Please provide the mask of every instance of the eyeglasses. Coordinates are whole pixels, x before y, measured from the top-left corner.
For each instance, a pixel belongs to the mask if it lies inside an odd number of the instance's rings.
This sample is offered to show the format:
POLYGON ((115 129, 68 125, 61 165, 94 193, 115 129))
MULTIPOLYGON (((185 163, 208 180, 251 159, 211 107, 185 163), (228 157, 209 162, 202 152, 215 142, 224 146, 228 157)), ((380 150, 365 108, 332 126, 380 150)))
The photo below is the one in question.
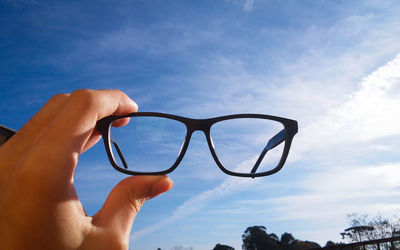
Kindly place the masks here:
POLYGON ((192 134, 196 131, 201 131, 205 134, 210 152, 218 167, 226 174, 241 177, 259 177, 274 174, 282 168, 287 158, 293 137, 298 131, 297 121, 280 117, 260 114, 237 114, 205 119, 192 119, 163 113, 147 112, 137 112, 121 116, 108 116, 98 121, 97 128, 102 135, 108 157, 112 166, 117 170, 124 173, 134 175, 160 175, 167 174, 175 170, 183 158, 188 147, 192 134), (130 123, 120 127, 128 121, 130 123))

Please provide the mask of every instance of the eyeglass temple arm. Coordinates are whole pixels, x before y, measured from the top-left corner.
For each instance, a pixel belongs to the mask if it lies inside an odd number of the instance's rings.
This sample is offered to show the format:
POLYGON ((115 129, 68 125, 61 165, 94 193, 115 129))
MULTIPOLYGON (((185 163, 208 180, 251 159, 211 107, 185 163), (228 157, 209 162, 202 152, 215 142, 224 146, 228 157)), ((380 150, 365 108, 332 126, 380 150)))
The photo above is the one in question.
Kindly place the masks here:
POLYGON ((259 166, 261 162, 265 156, 268 151, 276 147, 284 141, 285 141, 286 137, 286 131, 287 130, 283 129, 269 140, 267 144, 260 155, 251 171, 251 173, 255 173, 259 166))
POLYGON ((4 143, 16 133, 16 131, 10 128, 4 126, 0 124, 0 145, 4 144, 4 143))
POLYGON ((129 168, 128 167, 128 166, 124 157, 120 148, 118 144, 115 140, 111 139, 111 142, 114 146, 120 158, 125 169, 129 168))

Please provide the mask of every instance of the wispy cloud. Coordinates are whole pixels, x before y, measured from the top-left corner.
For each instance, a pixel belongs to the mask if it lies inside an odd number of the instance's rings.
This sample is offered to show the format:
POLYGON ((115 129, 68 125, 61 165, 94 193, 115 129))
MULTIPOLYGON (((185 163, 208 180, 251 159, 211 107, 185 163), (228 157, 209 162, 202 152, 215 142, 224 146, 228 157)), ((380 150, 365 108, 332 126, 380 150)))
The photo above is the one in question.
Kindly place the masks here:
MULTIPOLYGON (((400 197, 400 191, 399 187, 400 181, 400 163, 372 166, 357 166, 353 165, 334 167, 331 166, 325 170, 319 171, 309 175, 301 181, 291 184, 297 187, 299 194, 289 195, 263 200, 246 200, 240 201, 240 205, 246 207, 251 207, 257 210, 267 207, 269 214, 274 214, 274 217, 267 220, 271 223, 276 222, 280 223, 291 222, 295 221, 299 223, 308 224, 308 229, 314 231, 312 239, 323 243, 329 240, 339 240, 339 233, 346 226, 345 215, 355 212, 371 214, 375 214, 379 211, 386 216, 390 217, 399 212, 400 206, 397 201, 400 197), (330 228, 333 233, 329 234, 320 234, 320 228, 330 228)), ((308 237, 303 233, 304 227, 300 231, 294 230, 293 233, 303 238, 308 237)))
MULTIPOLYGON (((385 159, 385 152, 394 152, 399 147, 398 140, 389 142, 383 138, 399 136, 399 118, 394 113, 400 109, 399 87, 400 55, 393 57, 393 51, 398 52, 399 47, 392 43, 383 50, 378 50, 398 33, 398 29, 383 36, 376 29, 364 30, 378 17, 372 16, 350 18, 322 31, 312 27, 303 35, 297 36, 297 41, 303 49, 309 48, 309 54, 301 55, 292 62, 280 61, 281 68, 275 73, 254 70, 246 59, 234 56, 216 55, 203 61, 199 64, 202 74, 189 72, 169 79, 179 82, 186 82, 194 86, 195 100, 192 96, 176 100, 174 110, 182 114, 213 115, 230 113, 253 112, 279 114, 300 120, 300 132, 296 137, 289 159, 289 164, 295 165, 298 170, 311 170, 302 174, 303 181, 289 181, 285 183, 289 189, 296 187, 298 194, 283 195, 279 198, 264 200, 254 200, 249 206, 259 202, 260 210, 275 214, 275 220, 284 221, 312 221, 318 224, 323 223, 331 225, 330 234, 339 232, 345 224, 344 218, 346 214, 362 208, 363 212, 374 212, 379 210, 388 214, 399 211, 400 207, 390 200, 397 200, 400 195, 396 186, 399 165, 396 159, 385 159), (339 46, 340 39, 331 47, 319 46, 338 34, 349 39, 354 39, 355 46, 348 49, 339 46), (364 161, 379 159, 388 163, 372 165, 364 161), (321 35, 326 37, 321 41, 315 41, 321 35), (348 29, 348 26, 358 26, 356 30, 348 29), (382 147, 379 151, 370 144, 382 147), (367 32, 360 39, 359 32, 367 32), (212 84, 214 91, 206 91, 212 84), (377 43, 369 43, 373 39, 377 43), (201 103, 194 102, 202 99, 201 103)), ((225 182, 215 188, 201 193, 189 199, 176 209, 171 217, 135 233, 133 238, 137 239, 198 211, 214 200, 225 195, 239 191, 225 182)), ((327 232, 322 232, 320 227, 311 227, 295 234, 306 239, 314 233, 313 239, 321 241, 327 240, 327 232)), ((250 214, 243 207, 227 208, 232 212, 236 211, 240 214, 250 214)), ((255 58, 260 59, 266 56, 261 49, 255 58)), ((269 190, 279 189, 279 185, 274 184, 269 190)))
POLYGON ((323 115, 318 116, 307 123, 303 128, 297 139, 297 144, 301 154, 307 151, 317 150, 325 147, 334 145, 338 147, 342 147, 352 143, 356 143, 368 141, 379 137, 400 135, 400 127, 396 125, 400 123, 400 119, 395 110, 400 110, 400 94, 399 90, 400 82, 400 55, 397 55, 394 59, 376 70, 364 79, 359 85, 359 89, 349 96, 349 100, 339 106, 326 111, 323 115))
POLYGON ((165 219, 155 224, 149 226, 139 231, 133 233, 132 240, 137 239, 147 234, 155 231, 169 224, 191 215, 201 210, 206 208, 209 203, 213 201, 221 198, 236 191, 245 189, 250 185, 254 185, 257 179, 251 180, 253 179, 237 178, 231 177, 223 182, 215 188, 205 191, 187 200, 182 204, 176 208, 172 215, 165 219))
MULTIPOLYGON (((364 16, 352 16, 339 21, 328 27, 318 26, 311 26, 301 30, 294 30, 289 28, 275 29, 268 29, 256 34, 252 44, 257 50, 245 46, 246 42, 243 38, 235 39, 236 49, 246 51, 247 57, 240 53, 234 53, 226 54, 222 52, 200 56, 196 59, 196 71, 189 70, 183 74, 170 75, 160 80, 165 83, 187 83, 181 87, 191 94, 178 99, 169 107, 183 114, 197 114, 202 115, 225 114, 229 112, 256 112, 278 114, 301 119, 303 125, 329 110, 347 101, 351 98, 348 94, 357 91, 360 80, 380 65, 384 64, 393 57, 393 51, 398 52, 400 48, 398 39, 400 32, 399 27, 381 34, 385 26, 397 23, 400 28, 400 20, 384 17, 377 15, 368 14, 364 16), (271 38, 282 42, 273 52, 268 45, 271 38), (350 45, 343 44, 343 40, 347 41, 350 45)), ((226 44, 230 44, 233 40, 222 31, 217 37, 226 44)), ((172 88, 166 88, 166 95, 178 94, 172 88)))
MULTIPOLYGON (((242 201, 242 205, 246 205, 266 207, 276 215, 274 220, 312 220, 316 221, 336 219, 343 219, 344 215, 362 207, 364 212, 373 212, 379 210, 386 214, 396 211, 400 208, 394 201, 400 197, 400 171, 400 163, 396 162, 380 165, 363 164, 359 165, 343 165, 331 162, 327 164, 315 164, 313 172, 306 174, 302 180, 297 182, 284 182, 289 186, 297 186, 299 194, 287 195, 277 198, 262 200, 242 201), (323 170, 318 170, 323 165, 323 170)), ((400 109, 399 92, 395 93, 400 83, 400 55, 395 58, 369 75, 359 84, 359 88, 351 95, 349 101, 336 108, 329 110, 314 121, 306 123, 301 129, 299 137, 295 139, 297 145, 294 150, 290 164, 294 164, 301 159, 306 161, 321 160, 327 155, 334 154, 333 159, 342 157, 340 149, 334 152, 330 146, 335 145, 340 148, 350 147, 355 144, 390 135, 393 136, 400 135, 400 131, 397 126, 391 126, 398 123, 398 116, 392 115, 394 111, 400 109), (376 129, 376 125, 384 129, 376 129)), ((155 231, 171 223, 195 213, 204 208, 212 201, 232 193, 254 186, 254 180, 238 179, 227 180, 215 188, 203 192, 189 199, 176 209, 170 217, 158 223, 154 224, 134 233, 134 239, 155 231)), ((367 153, 373 153, 375 149, 369 148, 367 153)), ((280 188, 272 185, 269 189, 280 188)), ((246 215, 246 211, 238 212, 246 215)), ((230 209, 232 214, 236 209, 230 209)), ((243 211, 243 206, 238 209, 243 211)), ((400 146, 394 145, 396 149, 400 146)))
POLYGON ((254 7, 255 0, 245 0, 243 6, 244 10, 247 11, 251 11, 254 7))
MULTIPOLYGON (((342 220, 344 214, 353 212, 354 209, 359 209, 365 213, 373 213, 380 211, 386 214, 394 214, 400 207, 396 202, 400 194, 399 186, 400 182, 400 163, 394 164, 371 166, 341 166, 312 174, 305 179, 301 181, 301 194, 287 196, 265 200, 263 205, 273 206, 282 216, 274 218, 277 220, 300 219, 315 220, 324 219, 335 216, 342 220)), ((264 202, 259 200, 253 202, 261 204, 264 202)))
MULTIPOLYGON (((281 197, 262 200, 242 201, 244 206, 267 207, 269 212, 275 214, 275 220, 282 221, 305 221, 310 224, 316 223, 320 226, 322 222, 327 227, 336 228, 336 237, 345 224, 344 215, 353 212, 373 214, 379 211, 388 216, 399 213, 400 207, 397 201, 400 197, 400 160, 393 155, 398 155, 400 128, 394 124, 399 124, 399 117, 395 112, 400 109, 400 54, 380 68, 378 68, 360 82, 356 91, 349 96, 349 100, 343 104, 329 110, 318 118, 302 127, 291 154, 290 165, 300 160, 306 165, 313 161, 312 170, 303 175, 303 179, 293 182, 284 182, 289 186, 296 187, 296 194, 282 195, 281 197), (338 228, 337 221, 342 221, 338 228)), ((324 241, 328 240, 325 235, 313 236, 315 240, 324 241)), ((307 236, 301 232, 293 232, 299 235, 307 236)), ((307 169, 311 170, 309 166, 303 166, 307 169)), ((301 168, 303 164, 296 164, 301 168)))
POLYGON ((235 4, 242 6, 244 11, 248 12, 252 10, 253 10, 254 6, 256 0, 225 0, 225 1, 234 3, 235 4))

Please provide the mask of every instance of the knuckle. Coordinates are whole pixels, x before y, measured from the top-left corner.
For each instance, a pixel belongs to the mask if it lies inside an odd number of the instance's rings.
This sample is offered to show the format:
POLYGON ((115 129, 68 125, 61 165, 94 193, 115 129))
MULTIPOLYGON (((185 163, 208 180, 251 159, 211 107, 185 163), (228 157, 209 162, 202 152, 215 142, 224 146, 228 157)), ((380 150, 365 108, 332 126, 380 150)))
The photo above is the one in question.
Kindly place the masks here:
POLYGON ((69 94, 57 94, 55 95, 54 95, 48 100, 47 105, 50 105, 54 107, 58 106, 62 104, 66 101, 69 96, 69 94))
POLYGON ((88 89, 78 89, 74 91, 73 91, 71 95, 76 98, 87 98, 93 95, 94 94, 94 90, 88 89))
POLYGON ((94 90, 86 89, 79 89, 72 92, 71 96, 71 100, 84 106, 92 106, 98 103, 98 96, 94 90))
POLYGON ((61 102, 65 100, 69 97, 69 94, 55 94, 57 95, 53 95, 50 99, 50 101, 55 102, 61 102))

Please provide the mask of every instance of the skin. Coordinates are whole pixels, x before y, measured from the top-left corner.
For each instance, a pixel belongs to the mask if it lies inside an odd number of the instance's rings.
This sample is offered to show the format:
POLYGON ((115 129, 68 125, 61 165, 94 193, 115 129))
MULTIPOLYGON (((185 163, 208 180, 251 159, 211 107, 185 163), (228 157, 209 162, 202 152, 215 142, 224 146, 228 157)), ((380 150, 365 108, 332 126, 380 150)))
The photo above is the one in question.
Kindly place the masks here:
MULTIPOLYGON (((93 217, 87 216, 77 196, 74 184, 74 173, 80 155, 98 142, 100 136, 95 127, 97 120, 112 114, 121 115, 138 111, 136 103, 119 90, 78 90, 70 94, 62 94, 52 97, 28 123, 0 148, 0 249, 128 249, 129 237, 134 219, 144 202, 172 188, 173 182, 166 176, 136 176, 126 178, 113 188, 101 209, 93 217)), ((128 119, 112 126, 122 126, 129 122, 128 119)))

